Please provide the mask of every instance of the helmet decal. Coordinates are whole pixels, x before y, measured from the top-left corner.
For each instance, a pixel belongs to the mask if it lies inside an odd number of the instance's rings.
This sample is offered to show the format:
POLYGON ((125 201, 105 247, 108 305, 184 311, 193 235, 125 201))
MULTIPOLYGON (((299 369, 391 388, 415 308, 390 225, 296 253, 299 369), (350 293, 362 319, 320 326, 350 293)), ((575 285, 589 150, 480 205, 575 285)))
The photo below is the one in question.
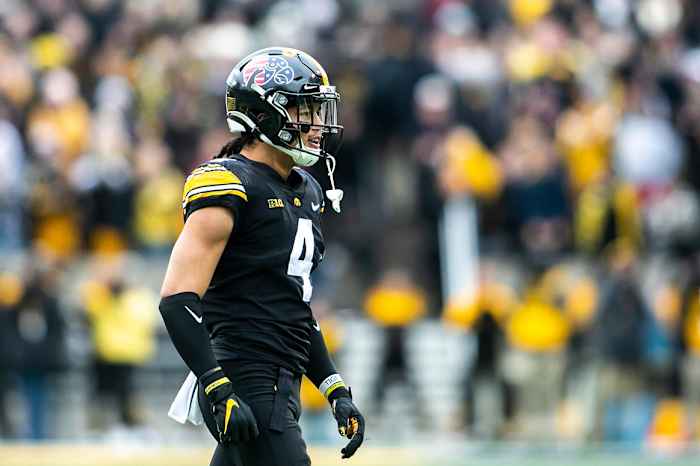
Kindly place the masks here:
POLYGON ((290 83, 294 78, 294 71, 285 58, 280 56, 262 55, 252 59, 249 63, 245 65, 242 71, 245 84, 248 85, 253 81, 259 86, 263 86, 271 81, 277 84, 282 85, 290 83))
POLYGON ((226 112, 229 129, 233 132, 251 132, 264 143, 272 146, 290 156, 297 165, 309 166, 321 158, 329 157, 337 153, 342 142, 343 127, 338 118, 340 96, 334 87, 329 84, 328 76, 320 63, 308 54, 295 49, 279 47, 270 47, 251 53, 236 64, 228 76, 226 82, 226 112), (312 137, 306 136, 310 131, 314 133, 312 137))

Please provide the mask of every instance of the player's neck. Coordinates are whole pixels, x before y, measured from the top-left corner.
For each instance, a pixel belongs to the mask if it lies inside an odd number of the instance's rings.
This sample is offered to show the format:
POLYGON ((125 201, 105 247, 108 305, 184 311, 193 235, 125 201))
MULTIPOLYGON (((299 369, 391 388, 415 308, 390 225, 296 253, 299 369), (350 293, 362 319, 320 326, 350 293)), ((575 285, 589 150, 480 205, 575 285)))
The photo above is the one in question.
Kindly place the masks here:
POLYGON ((268 165, 285 180, 287 179, 294 165, 291 157, 276 149, 266 144, 260 143, 258 143, 252 146, 245 147, 241 150, 241 154, 247 158, 268 165))

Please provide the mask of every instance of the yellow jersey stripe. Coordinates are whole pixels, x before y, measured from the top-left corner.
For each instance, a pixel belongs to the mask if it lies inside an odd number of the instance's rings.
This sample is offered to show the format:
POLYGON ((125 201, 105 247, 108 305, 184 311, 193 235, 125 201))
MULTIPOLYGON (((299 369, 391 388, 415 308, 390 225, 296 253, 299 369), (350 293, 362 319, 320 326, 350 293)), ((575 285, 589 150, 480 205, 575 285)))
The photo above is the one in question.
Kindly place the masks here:
POLYGON ((209 197, 214 197, 226 195, 232 195, 237 196, 241 198, 246 201, 248 200, 246 193, 236 190, 224 190, 220 191, 216 191, 206 192, 194 195, 188 198, 183 204, 183 208, 185 208, 187 204, 196 200, 209 197))
POLYGON ((185 201, 191 196, 205 192, 227 190, 231 189, 236 190, 246 193, 245 188, 240 184, 232 183, 230 184, 224 184, 208 186, 204 186, 190 190, 184 197, 185 201))
POLYGON ((199 167, 194 170, 193 170, 192 174, 198 174, 203 173, 209 171, 228 171, 225 167, 217 164, 209 164, 211 165, 206 165, 199 167))
POLYGON ((183 200, 188 193, 194 189, 208 186, 234 184, 242 184, 240 179, 235 174, 224 168, 225 170, 215 169, 200 171, 195 170, 186 180, 183 190, 183 200))

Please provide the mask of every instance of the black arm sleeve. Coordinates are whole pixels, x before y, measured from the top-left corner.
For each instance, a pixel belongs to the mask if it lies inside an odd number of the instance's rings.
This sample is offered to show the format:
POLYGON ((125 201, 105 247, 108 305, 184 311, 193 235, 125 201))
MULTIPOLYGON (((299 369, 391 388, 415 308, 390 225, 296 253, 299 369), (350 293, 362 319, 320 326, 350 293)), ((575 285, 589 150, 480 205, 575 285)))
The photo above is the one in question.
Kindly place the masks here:
POLYGON ((201 302, 197 294, 193 292, 184 292, 162 298, 159 309, 173 344, 183 360, 190 369, 198 378, 219 365, 211 349, 209 336, 202 322, 201 302))
POLYGON ((309 362, 306 375, 323 394, 330 401, 344 395, 350 396, 344 383, 337 373, 337 370, 329 354, 321 331, 316 323, 316 328, 311 329, 310 338, 311 344, 309 362), (325 381, 329 386, 322 390, 321 386, 325 381), (334 379, 328 380, 333 376, 337 376, 337 381, 334 379))

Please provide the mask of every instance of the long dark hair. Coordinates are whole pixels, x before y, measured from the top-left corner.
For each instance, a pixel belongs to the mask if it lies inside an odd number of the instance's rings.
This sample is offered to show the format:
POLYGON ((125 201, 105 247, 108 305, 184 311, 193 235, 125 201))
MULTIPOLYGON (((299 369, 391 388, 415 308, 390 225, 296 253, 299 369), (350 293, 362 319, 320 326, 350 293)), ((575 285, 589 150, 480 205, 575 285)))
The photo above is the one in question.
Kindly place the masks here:
POLYGON ((247 145, 254 144, 256 140, 256 136, 252 133, 247 132, 243 133, 239 137, 232 139, 225 144, 221 149, 217 157, 218 158, 222 158, 229 157, 232 155, 240 153, 241 149, 247 145))

